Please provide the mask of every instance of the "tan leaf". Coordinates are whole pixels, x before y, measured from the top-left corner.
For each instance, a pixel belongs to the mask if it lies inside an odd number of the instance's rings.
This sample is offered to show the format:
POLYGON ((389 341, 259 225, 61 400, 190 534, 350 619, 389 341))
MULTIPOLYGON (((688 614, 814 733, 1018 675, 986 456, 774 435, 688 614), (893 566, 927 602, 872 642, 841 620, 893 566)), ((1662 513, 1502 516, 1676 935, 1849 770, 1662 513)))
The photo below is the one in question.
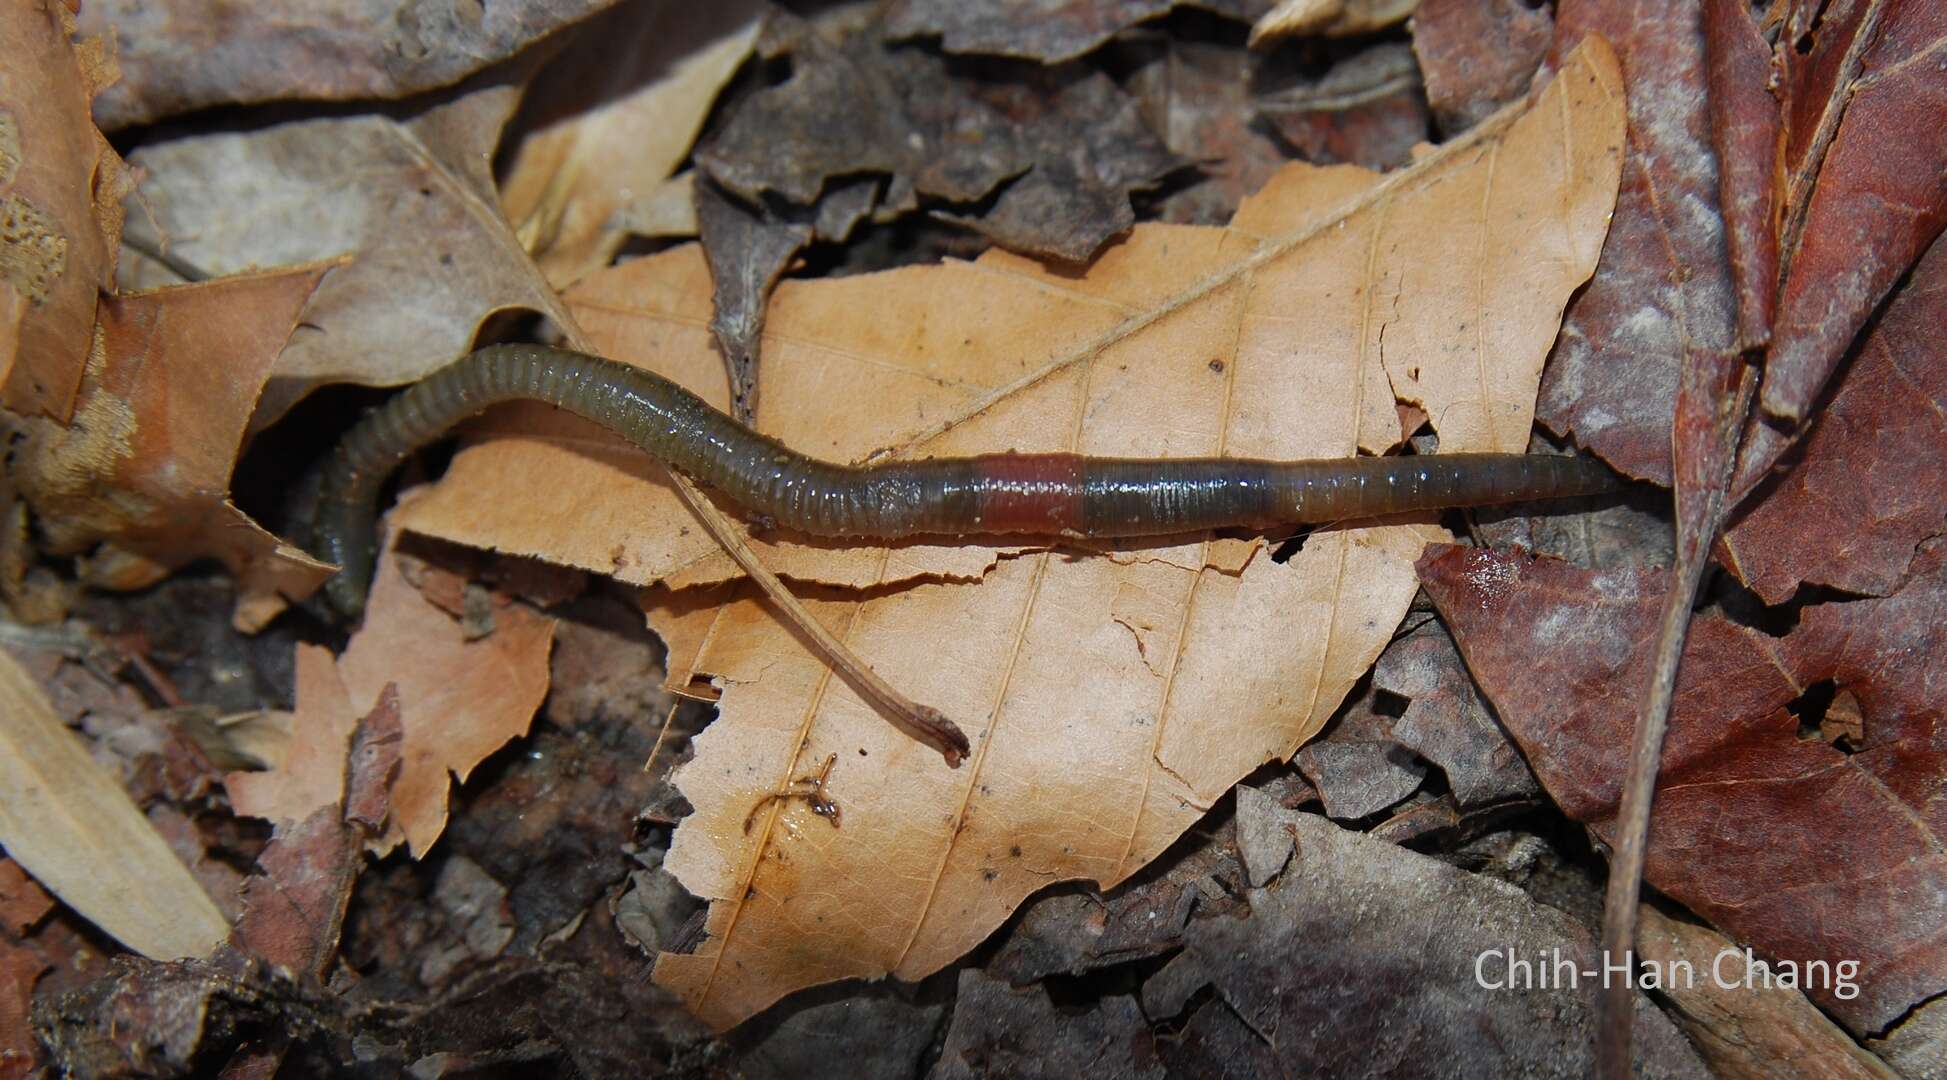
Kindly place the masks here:
MULTIPOLYGON (((351 264, 322 283, 301 315, 306 332, 294 336, 280 357, 253 421, 253 431, 267 425, 318 384, 339 381, 384 386, 414 381, 469 349, 483 320, 510 307, 547 310, 547 288, 500 213, 489 164, 502 129, 519 101, 522 70, 496 69, 403 120, 368 114, 321 118, 152 143, 131 156, 143 173, 140 193, 147 211, 130 218, 129 239, 213 274, 353 255, 351 264)), ((143 262, 136 285, 172 281, 154 262, 143 262)))
POLYGON ((227 500, 228 483, 258 396, 304 305, 331 266, 313 265, 103 299, 96 349, 78 398, 74 423, 64 427, 43 419, 22 422, 27 438, 17 451, 15 479, 33 506, 49 550, 75 554, 104 541, 82 569, 89 583, 115 588, 142 588, 197 557, 220 557, 241 581, 246 611, 262 623, 288 600, 308 596, 332 570, 262 529, 227 500))
MULTIPOLYGON (((1025 895, 1057 879, 1119 882, 1154 857, 1253 766, 1289 755, 1322 724, 1390 636, 1416 588, 1411 562, 1437 528, 1402 524, 1318 531, 1286 565, 1253 542, 1191 538, 1089 551, 926 544, 840 550, 779 538, 764 556, 800 579, 870 587, 869 594, 815 589, 813 611, 896 685, 969 726, 974 756, 960 772, 894 732, 754 600, 685 609, 672 635, 672 686, 718 677, 723 709, 679 779, 696 812, 680 827, 667 864, 691 891, 714 901, 699 951, 659 958, 656 976, 714 1025, 729 1026, 796 987, 852 976, 923 977, 983 939, 1025 895), (837 828, 801 796, 827 759, 837 828)), ((1449 450, 1525 449, 1536 382, 1566 299, 1593 269, 1615 194, 1624 129, 1619 72, 1607 47, 1592 42, 1538 100, 1386 177, 1353 168, 1288 168, 1225 229, 1141 226, 1082 273, 1057 272, 1009 255, 779 288, 768 323, 763 427, 800 449, 837 459, 1003 450, 1298 458, 1384 451, 1399 440, 1398 399, 1424 407, 1449 450)), ((439 487, 398 515, 410 528, 645 580, 710 581, 708 543, 635 452, 546 410, 514 409, 491 423, 502 436, 464 451, 439 487)), ((725 398, 709 338, 701 260, 681 251, 592 276, 572 296, 585 328, 607 349, 725 398)))
POLYGON ((554 621, 496 596, 491 634, 470 641, 459 621, 425 598, 403 575, 400 552, 390 548, 382 555, 364 621, 347 646, 338 666, 355 717, 372 711, 388 683, 397 685, 404 739, 402 765, 390 791, 392 815, 379 849, 387 852, 404 839, 415 858, 423 856, 443 830, 448 814, 449 774, 464 781, 474 767, 509 740, 525 733, 547 690, 554 621))
POLYGON ((89 352, 98 294, 112 288, 127 175, 125 165, 90 120, 90 101, 115 75, 94 42, 72 47, 73 18, 61 3, 28 1, 0 5, 0 41, 7 42, 5 63, 0 63, 0 405, 20 413, 43 413, 63 422, 68 418, 89 352))
POLYGON ((1283 0, 1276 7, 1259 18, 1250 31, 1249 43, 1252 48, 1265 47, 1283 38, 1309 34, 1332 36, 1347 36, 1370 33, 1404 21, 1418 8, 1419 0, 1283 0))
POLYGON ((734 0, 728 4, 665 4, 647 12, 629 6, 598 18, 540 75, 533 97, 568 115, 544 123, 520 142, 501 190, 502 205, 522 242, 554 285, 560 288, 609 263, 629 233, 621 211, 662 184, 685 159, 721 88, 746 60, 755 42, 765 8, 758 0, 734 0))
POLYGON ((291 736, 285 758, 277 768, 265 771, 229 773, 224 782, 236 814, 267 819, 282 828, 304 821, 319 809, 339 804, 344 794, 347 756, 359 720, 330 650, 299 642, 294 656, 296 709, 291 718, 291 736))
POLYGON ((159 960, 206 956, 227 937, 230 928, 219 909, 113 777, 92 759, 76 735, 57 718, 43 691, 9 654, 0 651, 0 846, 64 903, 135 952, 159 960))

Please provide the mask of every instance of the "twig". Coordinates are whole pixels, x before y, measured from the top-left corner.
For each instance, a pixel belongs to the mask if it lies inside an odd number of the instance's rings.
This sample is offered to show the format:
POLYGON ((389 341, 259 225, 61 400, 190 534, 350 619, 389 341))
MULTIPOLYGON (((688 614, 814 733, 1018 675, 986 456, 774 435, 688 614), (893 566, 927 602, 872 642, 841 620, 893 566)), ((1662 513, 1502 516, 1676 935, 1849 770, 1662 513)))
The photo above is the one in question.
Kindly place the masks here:
MULTIPOLYGON (((1687 359, 1679 392, 1673 437, 1677 507, 1675 564, 1659 622, 1650 675, 1637 718, 1618 816, 1605 898, 1599 961, 1605 966, 1625 956, 1633 973, 1633 947, 1655 784, 1692 608, 1713 544, 1726 516, 1727 492, 1735 470, 1739 440, 1755 399, 1759 370, 1734 353, 1699 353, 1687 359)), ((1597 1076, 1607 1080, 1629 1077, 1635 991, 1633 978, 1605 978, 1598 997, 1597 1076)))

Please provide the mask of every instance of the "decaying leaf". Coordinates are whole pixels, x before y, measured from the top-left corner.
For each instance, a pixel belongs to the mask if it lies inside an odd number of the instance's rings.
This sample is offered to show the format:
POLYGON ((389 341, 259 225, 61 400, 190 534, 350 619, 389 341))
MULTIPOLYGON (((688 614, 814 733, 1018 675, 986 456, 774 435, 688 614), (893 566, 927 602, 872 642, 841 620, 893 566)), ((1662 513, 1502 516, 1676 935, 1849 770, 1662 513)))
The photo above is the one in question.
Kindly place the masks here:
POLYGON ((90 554, 83 567, 84 581, 111 588, 143 588, 196 558, 222 558, 242 586, 238 620, 259 627, 289 600, 308 597, 332 570, 263 529, 228 500, 229 479, 257 398, 302 309, 332 267, 313 265, 103 299, 93 355, 69 426, 42 420, 23 420, 13 475, 33 509, 47 551, 90 554))
MULTIPOLYGON (((976 734, 974 762, 955 773, 889 728, 756 602, 734 602, 713 612, 690 670, 671 670, 677 688, 702 672, 723 680, 723 716, 701 739, 680 783, 696 810, 679 831, 669 864, 692 892, 715 901, 700 951, 661 957, 656 975, 714 1024, 731 1024, 794 987, 854 975, 930 973, 985 936, 1027 894, 1058 877, 1118 882, 1160 852, 1241 776, 1264 760, 1289 756, 1325 719, 1389 637, 1412 594, 1410 562, 1435 529, 1407 525, 1320 532, 1286 565, 1240 539, 1130 544, 1093 558, 1013 547, 775 545, 764 557, 784 574, 873 590, 814 596, 812 610, 905 692, 945 707, 976 734), (843 806, 841 830, 790 800, 769 799, 836 753, 827 794, 843 806)), ((1622 101, 1606 51, 1593 44, 1538 101, 1396 175, 1294 166, 1245 207, 1229 230, 1145 225, 1082 274, 1059 273, 1012 256, 780 287, 770 312, 765 399, 759 424, 798 448, 834 459, 1004 450, 1304 457, 1389 449, 1401 438, 1395 398, 1423 402, 1448 449, 1525 449, 1532 389, 1562 304, 1594 263, 1619 167, 1622 101)), ((720 581, 699 531, 631 451, 536 410, 509 410, 527 433, 466 449, 434 492, 399 512, 403 527, 642 580, 720 581)), ((677 252, 592 276, 570 299, 588 331, 612 356, 645 360, 723 401, 722 380, 702 328, 705 290, 695 255, 677 252)))
POLYGON ((492 3, 417 2, 321 5, 300 0, 235 5, 219 0, 151 4, 136 0, 92 0, 79 6, 82 29, 113 35, 125 80, 101 97, 95 112, 105 128, 116 129, 206 107, 292 99, 333 100, 400 97, 452 84, 540 39, 613 4, 616 0, 496 0, 492 3))
MULTIPOLYGON (((1422 1071, 1428 1062, 1463 1062, 1483 1075, 1582 1077, 1592 1070, 1594 978, 1540 991, 1493 987, 1520 960, 1534 970, 1560 956, 1583 971, 1596 969, 1593 935, 1563 913, 1530 900, 1517 889, 1365 835, 1341 829, 1317 815, 1290 810, 1249 786, 1238 790, 1238 837, 1262 837, 1261 846, 1242 846, 1255 882, 1246 892, 1248 917, 1197 919, 1187 928, 1185 949, 1142 986, 1143 1010, 1151 1018, 1181 1017, 1194 1023, 1196 1014, 1231 1011, 1247 1029, 1263 1062, 1299 1075, 1383 1077, 1422 1071), (1199 1003, 1196 992, 1213 986, 1216 996, 1199 1003)), ((1645 996, 1637 994, 1635 1024, 1643 1076, 1708 1076, 1683 1037, 1645 996)))
POLYGON ((1424 144, 1429 124, 1427 106, 1412 52, 1404 43, 1383 43, 1361 51, 1337 63, 1321 77, 1265 96, 1262 103, 1263 120, 1304 159, 1320 163, 1348 162, 1374 168, 1400 167, 1411 161, 1416 148, 1424 144))
POLYGON ((70 45, 74 20, 62 3, 28 1, 0 8, 0 41, 6 41, 6 63, 0 66, 0 405, 22 414, 42 413, 60 422, 68 419, 89 353, 98 294, 112 289, 127 176, 124 164, 89 119, 90 100, 116 75, 97 42, 70 45))
MULTIPOLYGON (((450 777, 464 781, 473 768, 509 740, 525 733, 548 688, 548 659, 556 622, 502 597, 493 598, 491 633, 472 639, 460 621, 434 603, 404 575, 407 558, 393 546, 382 555, 364 620, 341 656, 337 668, 354 715, 371 712, 388 686, 396 684, 403 732, 402 763, 390 788, 391 818, 376 846, 386 852, 405 840, 415 858, 424 854, 446 825, 450 777)), ((427 565, 419 572, 434 577, 442 572, 427 565)))
POLYGON ((1947 241, 1937 240, 1864 337, 1793 466, 1724 536, 1723 548, 1737 576, 1771 603, 1785 602, 1803 581, 1870 595, 1885 595, 1900 586, 1921 542, 1947 531, 1947 426, 1947 363, 1942 362, 1940 336, 1947 323, 1947 241))
POLYGON ((974 968, 960 973, 953 1021, 929 1080, 972 1080, 992 1076, 1061 1076, 1094 1075, 1141 1080, 1163 1080, 1167 1075, 1157 1053, 1156 1040, 1136 999, 1128 995, 1107 995, 1084 1011, 1059 1009, 1040 985, 1017 989, 974 968))
MULTIPOLYGON (((1811 607, 1788 637, 1772 638, 1713 614, 1693 619, 1664 746, 1645 879, 1772 963, 1822 963, 1827 977, 1795 983, 1857 1036, 1882 1030, 1917 1004, 1947 991, 1947 784, 1947 757, 1932 734, 1941 724, 1940 664, 1947 642, 1938 614, 1947 599, 1947 540, 1923 545, 1908 585, 1892 597, 1811 607), (1799 735, 1793 703, 1827 678, 1856 698, 1864 715, 1864 739, 1854 753, 1799 735), (1857 994, 1837 994, 1831 964, 1857 962, 1857 994)), ((1665 584, 1663 573, 1641 569, 1586 571, 1527 556, 1450 547, 1430 551, 1420 573, 1479 681, 1551 796, 1571 816, 1610 836, 1631 732, 1631 696, 1643 683, 1665 584)))
POLYGON ((1947 6, 1918 0, 1852 0, 1831 7, 1792 4, 1785 59, 1782 223, 1784 274, 1762 396, 1765 411, 1783 419, 1802 420, 1879 302, 1947 224, 1947 134, 1938 121, 1947 110, 1947 70, 1938 61, 1947 44, 1947 6))
POLYGON ((1519 0, 1421 0, 1411 18, 1413 50, 1424 76, 1426 97, 1443 130, 1454 135, 1491 114, 1494 109, 1524 94, 1551 41, 1553 26, 1548 8, 1533 8, 1519 0))
POLYGON ((1553 431, 1570 434, 1624 473, 1666 485, 1671 482, 1672 419, 1680 369, 1698 354, 1717 354, 1734 348, 1736 307, 1718 201, 1720 185, 1707 119, 1701 8, 1690 0, 1652 0, 1628 6, 1589 0, 1565 0, 1557 9, 1556 57, 1587 33, 1599 33, 1616 44, 1628 88, 1629 142, 1614 219, 1596 275, 1571 305, 1542 383, 1537 414, 1553 431))
POLYGON ((1465 670, 1449 633, 1431 618, 1387 647, 1374 667, 1373 687, 1409 700, 1405 713, 1392 725, 1392 738, 1440 767, 1459 806, 1471 808, 1539 794, 1536 780, 1465 670))
POLYGON ((501 205, 524 245, 556 287, 563 287, 609 262, 628 235, 621 210, 656 187, 684 161, 719 91, 751 53, 765 7, 756 0, 735 0, 731 3, 642 5, 630 3, 595 18, 579 31, 576 42, 544 68, 527 97, 546 109, 545 114, 521 116, 520 125, 531 128, 519 142, 501 188, 501 205))
POLYGON ((158 959, 206 956, 227 938, 229 925, 219 910, 114 778, 92 760, 77 736, 57 718, 44 693, 9 654, 0 651, 0 847, 73 910, 135 952, 158 959))
POLYGON ((1738 345, 1745 349, 1768 343, 1774 316, 1779 254, 1776 217, 1780 195, 1774 177, 1782 120, 1771 77, 1773 56, 1750 6, 1739 0, 1704 0, 1708 97, 1714 146, 1720 168, 1720 201, 1724 215, 1728 251, 1738 304, 1738 345))
POLYGON ((50 965, 31 948, 18 946, 0 937, 0 1079, 21 1080, 38 1074, 37 1042, 31 1026, 30 1011, 34 986, 50 965))
POLYGON ((895 0, 886 15, 886 33, 896 39, 925 35, 941 35, 941 46, 948 52, 1011 56, 1051 63, 1074 58, 1090 52, 1121 31, 1182 6, 1198 7, 1248 22, 1261 16, 1271 5, 1269 0, 1036 0, 1031 16, 1007 0, 895 0))
MULTIPOLYGON (((352 263, 323 281, 299 317, 303 327, 279 356, 252 423, 261 430, 317 385, 335 381, 387 386, 416 380, 471 348, 480 323, 494 312, 511 308, 547 309, 547 287, 499 211, 488 163, 503 127, 519 100, 523 70, 496 68, 400 120, 368 114, 295 121, 244 132, 195 135, 145 146, 132 159, 144 172, 139 194, 145 208, 131 217, 129 240, 214 274, 352 255, 352 263)), ((146 284, 168 279, 149 262, 146 284)))

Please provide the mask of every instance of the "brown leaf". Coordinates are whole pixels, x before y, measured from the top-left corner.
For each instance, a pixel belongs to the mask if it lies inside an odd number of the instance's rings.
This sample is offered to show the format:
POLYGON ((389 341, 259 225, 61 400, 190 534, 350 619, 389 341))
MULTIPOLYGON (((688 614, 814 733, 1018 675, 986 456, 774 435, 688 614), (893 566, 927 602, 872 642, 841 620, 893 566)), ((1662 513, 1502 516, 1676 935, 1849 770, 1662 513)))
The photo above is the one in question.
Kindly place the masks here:
POLYGON ((448 813, 449 775, 464 781, 473 769, 509 740, 525 733, 548 688, 548 659, 556 622, 497 595, 494 599, 492 634, 471 639, 460 622, 429 601, 407 580, 401 564, 407 557, 391 546, 381 556, 367 612, 337 665, 354 712, 372 710, 388 686, 397 684, 403 733, 402 765, 390 788, 391 816, 387 831, 375 846, 383 853, 404 840, 415 858, 423 856, 444 829, 448 813))
POLYGON ((1937 240, 1864 338, 1809 435, 1795 464, 1723 537, 1729 568, 1770 603, 1784 602, 1804 581, 1869 595, 1885 595, 1901 586, 1920 543, 1947 530, 1947 490, 1939 480, 1947 471, 1947 369, 1939 336, 1947 322, 1947 241, 1937 240))
POLYGON ((8 42, 6 64, 0 67, 0 405, 22 414, 40 413, 66 422, 89 355, 98 294, 113 288, 127 174, 125 165, 88 118, 90 100, 116 75, 95 42, 71 46, 73 18, 62 4, 50 2, 9 3, 0 13, 0 39, 8 42))
POLYGON ((1571 305, 1542 383, 1537 415, 1554 431, 1573 436, 1626 474, 1668 485, 1671 481, 1672 417, 1680 370, 1687 362, 1735 348, 1736 307, 1718 198, 1720 184, 1708 125, 1701 9, 1693 0, 1649 0, 1633 5, 1567 0, 1558 7, 1555 57, 1590 32, 1616 43, 1628 89, 1630 141, 1614 218, 1596 275, 1571 305))
POLYGON ((1216 44, 1163 37, 1153 43, 1159 52, 1122 83, 1135 98, 1145 124, 1160 136, 1168 150, 1193 165, 1205 178, 1170 192, 1156 208, 1156 217, 1172 223, 1216 225, 1229 221, 1244 198, 1261 188, 1291 156, 1258 124, 1258 96, 1271 64, 1265 57, 1216 44))
POLYGON ((1392 725, 1392 738, 1442 768, 1458 805, 1468 808, 1539 794, 1536 780, 1465 670, 1449 634, 1437 620, 1430 619, 1387 647, 1374 667, 1373 687, 1410 700, 1405 713, 1392 725))
MULTIPOLYGON (((1938 121, 1947 111, 1947 74, 1937 60, 1947 41, 1947 6, 1927 0, 1853 0, 1828 11, 1801 3, 1792 5, 1788 34, 1782 203, 1785 271, 1761 401, 1768 414, 1790 420, 1803 420, 1873 310, 1947 223, 1947 132, 1938 121)), ((1774 460, 1783 447, 1769 443, 1753 470, 1774 460)))
POLYGON ((542 70, 528 96, 531 107, 516 122, 523 129, 501 187, 501 207, 553 286, 564 287, 610 261, 628 236, 619 218, 623 209, 682 164, 718 93, 750 54, 766 7, 757 0, 713 4, 623 5, 579 27, 574 43, 542 70))
MULTIPOLYGON (((257 859, 259 872, 245 881, 245 908, 230 939, 236 946, 306 980, 322 980, 335 953, 347 907, 361 864, 365 838, 384 820, 385 790, 398 768, 401 734, 398 695, 389 686, 369 715, 355 722, 347 743, 337 743, 339 790, 301 819, 279 819, 276 834, 257 859)), ((307 685, 299 690, 317 690, 319 682, 337 677, 327 652, 313 648, 307 685)), ((342 686, 336 689, 335 707, 344 704, 342 686)), ((308 777, 288 777, 302 783, 308 777)))
POLYGON ((31 1021, 32 994, 35 984, 50 965, 33 948, 16 945, 0 937, 0 1080, 20 1080, 37 1075, 38 1047, 31 1021))
MULTIPOLYGON (((1428 1062, 1464 1062, 1484 1075, 1585 1076, 1592 1067, 1594 978, 1540 992, 1487 985, 1509 976, 1505 964, 1519 959, 1539 968, 1559 955, 1583 970, 1595 970, 1597 948, 1588 931, 1559 911, 1533 902, 1515 889, 1296 811, 1247 787, 1238 789, 1239 832, 1282 837, 1284 851, 1283 870, 1266 886, 1247 889, 1248 916, 1194 920, 1187 929, 1185 949, 1142 986, 1144 1012, 1160 1019, 1229 1008, 1272 1049, 1279 1067, 1293 1074, 1374 1077, 1419 1073, 1428 1062), (1213 986, 1217 999, 1196 1004, 1195 994, 1213 986), (1256 817, 1276 825, 1270 829, 1250 823, 1256 817)), ((1657 1076, 1708 1076, 1683 1038, 1645 996, 1637 995, 1636 1029, 1642 1073, 1657 1076)))
POLYGON ((895 0, 886 14, 886 36, 896 39, 939 34, 946 52, 1011 56, 1051 63, 1072 59, 1092 51, 1122 31, 1180 6, 1192 6, 1221 13, 1246 22, 1256 19, 1271 6, 1270 0, 1043 0, 1034 5, 1033 17, 1024 17, 1019 7, 1004 0, 895 0))
MULTIPOLYGON (((1910 585, 1891 598, 1813 607, 1790 636, 1776 640, 1712 614, 1693 619, 1677 685, 1652 822, 1646 880, 1773 962, 1857 962, 1859 994, 1840 997, 1831 982, 1800 987, 1857 1035, 1879 1031, 1916 1004, 1947 990, 1947 858, 1942 852, 1947 823, 1947 759, 1928 734, 1939 726, 1940 695, 1929 684, 1947 646, 1937 614, 1947 597, 1947 543, 1929 542, 1910 585), (1851 755, 1819 741, 1801 739, 1789 704, 1822 679, 1832 679, 1859 699, 1865 713, 1865 746, 1851 755)), ((1431 550, 1421 563, 1422 579, 1450 625, 1472 669, 1551 796, 1573 817, 1610 838, 1634 712, 1630 698, 1643 683, 1666 578, 1649 570, 1580 571, 1552 561, 1451 547, 1431 550)))
POLYGON ((228 500, 229 479, 257 398, 304 305, 331 266, 313 266, 213 280, 199 285, 112 297, 103 300, 97 344, 70 426, 27 420, 13 475, 35 511, 46 550, 73 554, 100 544, 83 568, 84 581, 113 588, 144 588, 196 558, 215 556, 227 564, 243 586, 245 611, 253 600, 302 599, 329 576, 331 569, 265 531, 228 500))
POLYGON ((0 925, 16 937, 22 936, 54 907, 54 900, 11 859, 0 857, 0 925))
POLYGON ((1852 1080, 1893 1080, 1894 1074, 1816 1009, 1798 990, 1765 983, 1734 943, 1704 927, 1671 919, 1646 905, 1641 909, 1640 958, 1659 971, 1678 971, 1677 964, 1687 964, 1695 978, 1667 980, 1659 989, 1676 1004, 1669 1014, 1682 1027, 1719 1080, 1767 1080, 1771 1078, 1848 1078, 1852 1080))
MULTIPOLYGON (((416 380, 471 349, 480 324, 494 312, 515 308, 547 310, 547 288, 498 209, 489 163, 501 130, 517 104, 524 72, 517 67, 492 71, 399 119, 367 114, 294 121, 243 132, 195 135, 145 146, 132 157, 145 174, 139 192, 148 212, 137 214, 127 230, 132 240, 213 274, 352 255, 352 263, 324 280, 299 317, 306 330, 294 336, 278 359, 251 426, 261 430, 318 384, 346 381, 386 387, 416 380)), ((149 284, 170 280, 150 272, 149 284)))
POLYGON ((110 130, 207 107, 293 99, 334 100, 401 97, 450 85, 616 2, 612 0, 512 0, 470 5, 416 3, 373 6, 313 4, 300 0, 254 3, 239 7, 217 0, 190 0, 158 5, 135 0, 92 0, 80 6, 83 30, 114 35, 125 79, 100 99, 95 115, 110 130))
POLYGON ((268 771, 230 773, 223 780, 235 814, 263 818, 280 827, 293 827, 311 817, 316 811, 340 804, 346 784, 346 772, 352 737, 359 721, 330 651, 322 647, 299 643, 295 649, 294 670, 296 709, 292 718, 290 746, 281 765, 268 771))
MULTIPOLYGON (((672 666, 676 688, 703 672, 723 680, 723 717, 702 736, 680 782, 697 811, 681 826, 669 865, 695 894, 715 900, 701 952, 660 958, 656 975, 715 1025, 733 1023, 795 987, 853 975, 924 976, 986 936, 1024 896, 1057 878, 1123 879, 1154 857, 1253 766, 1290 754, 1321 725, 1389 637, 1412 595, 1409 563, 1436 529, 1399 526, 1320 532, 1286 565, 1238 539, 1136 544, 1100 555, 920 544, 884 549, 777 543, 764 556, 783 574, 873 589, 812 596, 813 611, 905 692, 945 707, 977 734, 973 765, 956 773, 887 726, 758 603, 739 600, 715 611, 692 667, 672 666), (837 753, 828 793, 844 811, 838 831, 797 802, 769 798, 837 753)), ((1396 396, 1424 403, 1448 449, 1525 449, 1531 424, 1527 404, 1561 304, 1594 262, 1620 155, 1621 106, 1605 51, 1592 44, 1533 108, 1384 179, 1354 168, 1286 170, 1225 230, 1145 225, 1082 274, 1055 272, 1013 256, 779 287, 769 317, 765 402, 820 402, 820 408, 759 409, 760 426, 800 449, 837 459, 1014 449, 1300 457, 1387 449, 1400 439, 1396 396), (1530 227, 1539 205, 1553 226, 1530 227)), ((722 580, 708 543, 637 455, 541 411, 504 412, 525 434, 466 449, 434 492, 399 511, 402 527, 647 580, 722 580)), ((612 356, 655 359, 663 372, 724 397, 703 322, 707 292, 695 254, 677 252, 594 275, 571 298, 588 331, 612 356)))
POLYGON ((929 1080, 964 1080, 993 1076, 1108 1076, 1138 1080, 1162 1080, 1167 1074, 1157 1056, 1156 1039, 1134 997, 1109 994, 1081 1012, 1058 1008, 1040 986, 1016 989, 973 968, 960 973, 953 1021, 929 1080))
POLYGON ((700 240, 709 263, 713 286, 711 331, 724 358, 731 388, 731 413, 749 424, 757 408, 762 329, 771 292, 797 252, 813 238, 814 226, 774 219, 724 193, 714 181, 706 180, 695 186, 694 195, 700 240))
POLYGON ((1411 161, 1415 148, 1424 144, 1430 123, 1420 76, 1409 47, 1402 43, 1382 43, 1336 63, 1319 79, 1264 96, 1261 115, 1279 137, 1302 157, 1321 164, 1347 162, 1374 168, 1400 167, 1411 161))
POLYGON ((44 693, 8 653, 0 652, 0 846, 66 905, 134 951, 162 960, 208 955, 229 933, 225 918, 114 778, 92 760, 76 735, 58 720, 44 693))
POLYGON ((1421 0, 1410 21, 1413 50, 1424 76, 1426 97, 1445 133, 1458 134, 1486 117, 1500 106, 1522 96, 1548 48, 1554 27, 1547 8, 1532 8, 1518 0, 1421 0))

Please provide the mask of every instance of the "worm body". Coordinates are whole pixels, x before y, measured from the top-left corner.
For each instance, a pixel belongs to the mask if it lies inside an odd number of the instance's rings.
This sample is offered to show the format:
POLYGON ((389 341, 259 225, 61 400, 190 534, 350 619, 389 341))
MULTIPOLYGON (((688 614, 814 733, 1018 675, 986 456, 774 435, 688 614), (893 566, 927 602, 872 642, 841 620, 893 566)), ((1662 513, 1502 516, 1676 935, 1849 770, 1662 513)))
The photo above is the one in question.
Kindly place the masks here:
POLYGON ((812 459, 743 426, 676 384, 648 371, 599 357, 541 346, 505 345, 481 349, 405 390, 362 420, 345 438, 326 469, 316 531, 320 555, 343 568, 325 587, 333 605, 350 617, 362 610, 376 553, 376 499, 386 478, 404 458, 492 404, 518 399, 538 399, 584 417, 626 438, 651 456, 779 525, 813 535, 897 538, 926 534, 1064 534, 1088 537, 1162 535, 1216 528, 1327 522, 1441 507, 1488 504, 1595 493, 1618 486, 1609 470, 1589 459, 1549 455, 1469 454, 1288 461, 1229 458, 1108 458, 1066 454, 1000 454, 848 466, 812 459))

